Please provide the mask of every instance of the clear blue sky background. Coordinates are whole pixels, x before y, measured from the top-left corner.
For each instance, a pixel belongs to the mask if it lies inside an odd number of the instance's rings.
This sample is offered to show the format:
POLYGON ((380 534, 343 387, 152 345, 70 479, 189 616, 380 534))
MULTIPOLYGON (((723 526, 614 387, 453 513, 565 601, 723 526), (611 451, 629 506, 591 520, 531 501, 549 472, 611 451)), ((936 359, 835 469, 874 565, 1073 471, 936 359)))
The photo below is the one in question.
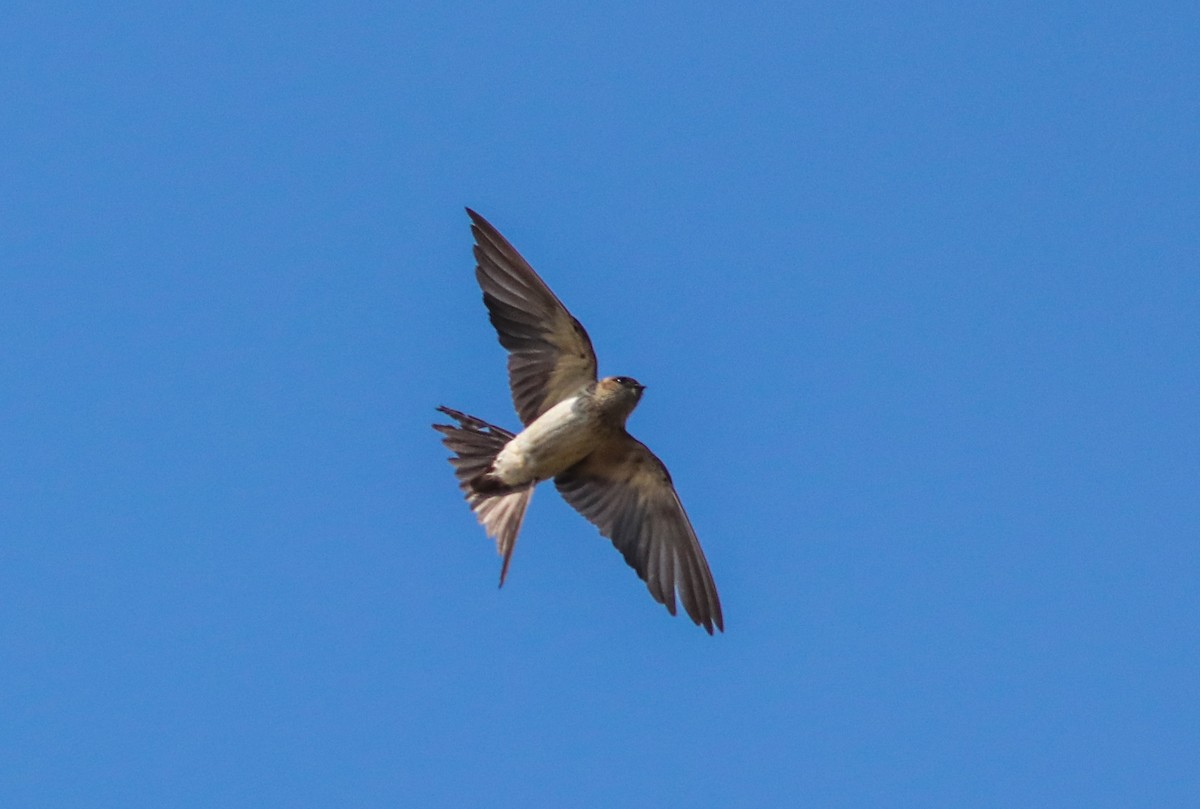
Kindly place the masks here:
POLYGON ((1200 806, 1200 506, 1200 13, 1194 3, 454 3, 15 3, 0 12, 0 801, 11 807, 510 806, 1200 806), (498 558, 462 502, 432 423, 439 403, 516 427, 498 346, 475 285, 465 204, 477 208, 514 241, 590 331, 604 372, 636 375, 649 389, 629 427, 667 461, 703 542, 725 605, 728 633, 713 638, 657 606, 608 543, 546 487, 535 496, 506 588, 497 590, 498 558))

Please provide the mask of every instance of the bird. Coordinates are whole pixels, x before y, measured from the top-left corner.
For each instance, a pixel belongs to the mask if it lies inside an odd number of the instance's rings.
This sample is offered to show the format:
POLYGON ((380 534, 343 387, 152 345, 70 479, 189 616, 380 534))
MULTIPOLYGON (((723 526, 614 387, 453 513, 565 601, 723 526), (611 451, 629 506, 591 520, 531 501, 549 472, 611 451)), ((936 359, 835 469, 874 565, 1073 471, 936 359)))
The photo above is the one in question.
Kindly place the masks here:
POLYGON ((597 360, 589 335, 524 258, 484 217, 467 207, 474 243, 475 273, 489 317, 508 356, 507 364, 512 400, 524 428, 516 433, 446 406, 436 408, 455 423, 432 425, 453 455, 449 459, 465 499, 502 558, 500 586, 504 585, 520 528, 536 484, 550 479, 566 502, 609 538, 647 587, 652 597, 676 615, 676 595, 690 619, 712 635, 715 629, 725 632, 722 610, 709 566, 664 462, 625 430, 626 421, 641 399, 646 387, 628 375, 599 378, 597 360))

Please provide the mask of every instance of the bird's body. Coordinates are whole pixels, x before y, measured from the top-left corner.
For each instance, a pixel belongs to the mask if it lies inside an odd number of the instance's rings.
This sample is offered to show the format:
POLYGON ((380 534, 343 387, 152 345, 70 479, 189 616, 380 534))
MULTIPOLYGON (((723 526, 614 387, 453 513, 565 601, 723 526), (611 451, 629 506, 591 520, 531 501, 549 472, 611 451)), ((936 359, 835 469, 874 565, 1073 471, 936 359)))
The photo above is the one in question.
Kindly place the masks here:
POLYGON ((617 436, 641 394, 641 386, 629 379, 631 395, 623 395, 626 386, 613 379, 605 379, 587 386, 547 410, 507 443, 493 461, 490 477, 509 488, 518 488, 529 483, 552 479, 585 458, 605 442, 617 436))
POLYGON ((518 435, 444 406, 438 409, 458 422, 454 425, 434 425, 455 455, 450 459, 469 504, 504 558, 501 574, 502 585, 529 500, 537 483, 551 479, 566 500, 610 539, 647 585, 653 597, 675 614, 676 592, 690 618, 708 631, 724 628, 721 606, 703 553, 663 463, 625 430, 625 422, 640 400, 645 387, 630 377, 597 378, 595 357, 588 335, 515 249, 487 221, 469 209, 476 241, 477 279, 501 343, 509 352, 509 371, 514 403, 526 427, 518 435))
POLYGON ((506 486, 515 487, 552 478, 588 455, 598 443, 595 426, 580 393, 555 405, 507 443, 494 460, 491 476, 506 486))

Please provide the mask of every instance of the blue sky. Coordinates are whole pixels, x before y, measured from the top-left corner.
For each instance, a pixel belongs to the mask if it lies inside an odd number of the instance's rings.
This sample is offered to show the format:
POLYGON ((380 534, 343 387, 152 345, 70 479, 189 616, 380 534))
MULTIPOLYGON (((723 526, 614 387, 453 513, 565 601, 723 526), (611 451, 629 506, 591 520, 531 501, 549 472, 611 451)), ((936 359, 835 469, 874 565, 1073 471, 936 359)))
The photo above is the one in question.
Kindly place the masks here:
POLYGON ((1194 806, 1200 798, 1199 614, 1200 340, 1200 12, 1186 3, 658 4, 70 4, 10 3, 0 15, 0 342, 0 802, 7 806, 1194 806), (513 241, 590 331, 603 373, 636 375, 649 389, 629 428, 667 462, 705 548, 725 606, 727 632, 714 638, 656 605, 610 545, 546 486, 535 495, 506 587, 496 589, 499 560, 461 500, 432 423, 442 403, 515 428, 503 359, 474 282, 465 204, 482 212, 513 241))

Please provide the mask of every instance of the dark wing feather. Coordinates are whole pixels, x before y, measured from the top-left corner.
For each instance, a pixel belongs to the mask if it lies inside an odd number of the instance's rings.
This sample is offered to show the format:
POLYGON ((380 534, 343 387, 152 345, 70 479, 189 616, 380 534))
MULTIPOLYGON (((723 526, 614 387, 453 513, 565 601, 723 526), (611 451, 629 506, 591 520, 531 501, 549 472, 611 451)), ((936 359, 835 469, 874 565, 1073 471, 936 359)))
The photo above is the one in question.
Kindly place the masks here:
POLYGON ((643 578, 652 596, 674 616, 676 612, 676 594, 690 618, 712 634, 714 628, 723 631, 723 617, 716 588, 698 540, 663 464, 649 449, 626 433, 618 440, 612 441, 554 479, 557 487, 565 500, 609 537, 631 567, 643 578))
POLYGON ((589 337, 584 329, 510 243, 480 215, 468 208, 475 240, 476 275, 493 325, 503 347, 509 351, 508 368, 514 406, 526 426, 555 404, 596 379, 597 362, 589 337))

